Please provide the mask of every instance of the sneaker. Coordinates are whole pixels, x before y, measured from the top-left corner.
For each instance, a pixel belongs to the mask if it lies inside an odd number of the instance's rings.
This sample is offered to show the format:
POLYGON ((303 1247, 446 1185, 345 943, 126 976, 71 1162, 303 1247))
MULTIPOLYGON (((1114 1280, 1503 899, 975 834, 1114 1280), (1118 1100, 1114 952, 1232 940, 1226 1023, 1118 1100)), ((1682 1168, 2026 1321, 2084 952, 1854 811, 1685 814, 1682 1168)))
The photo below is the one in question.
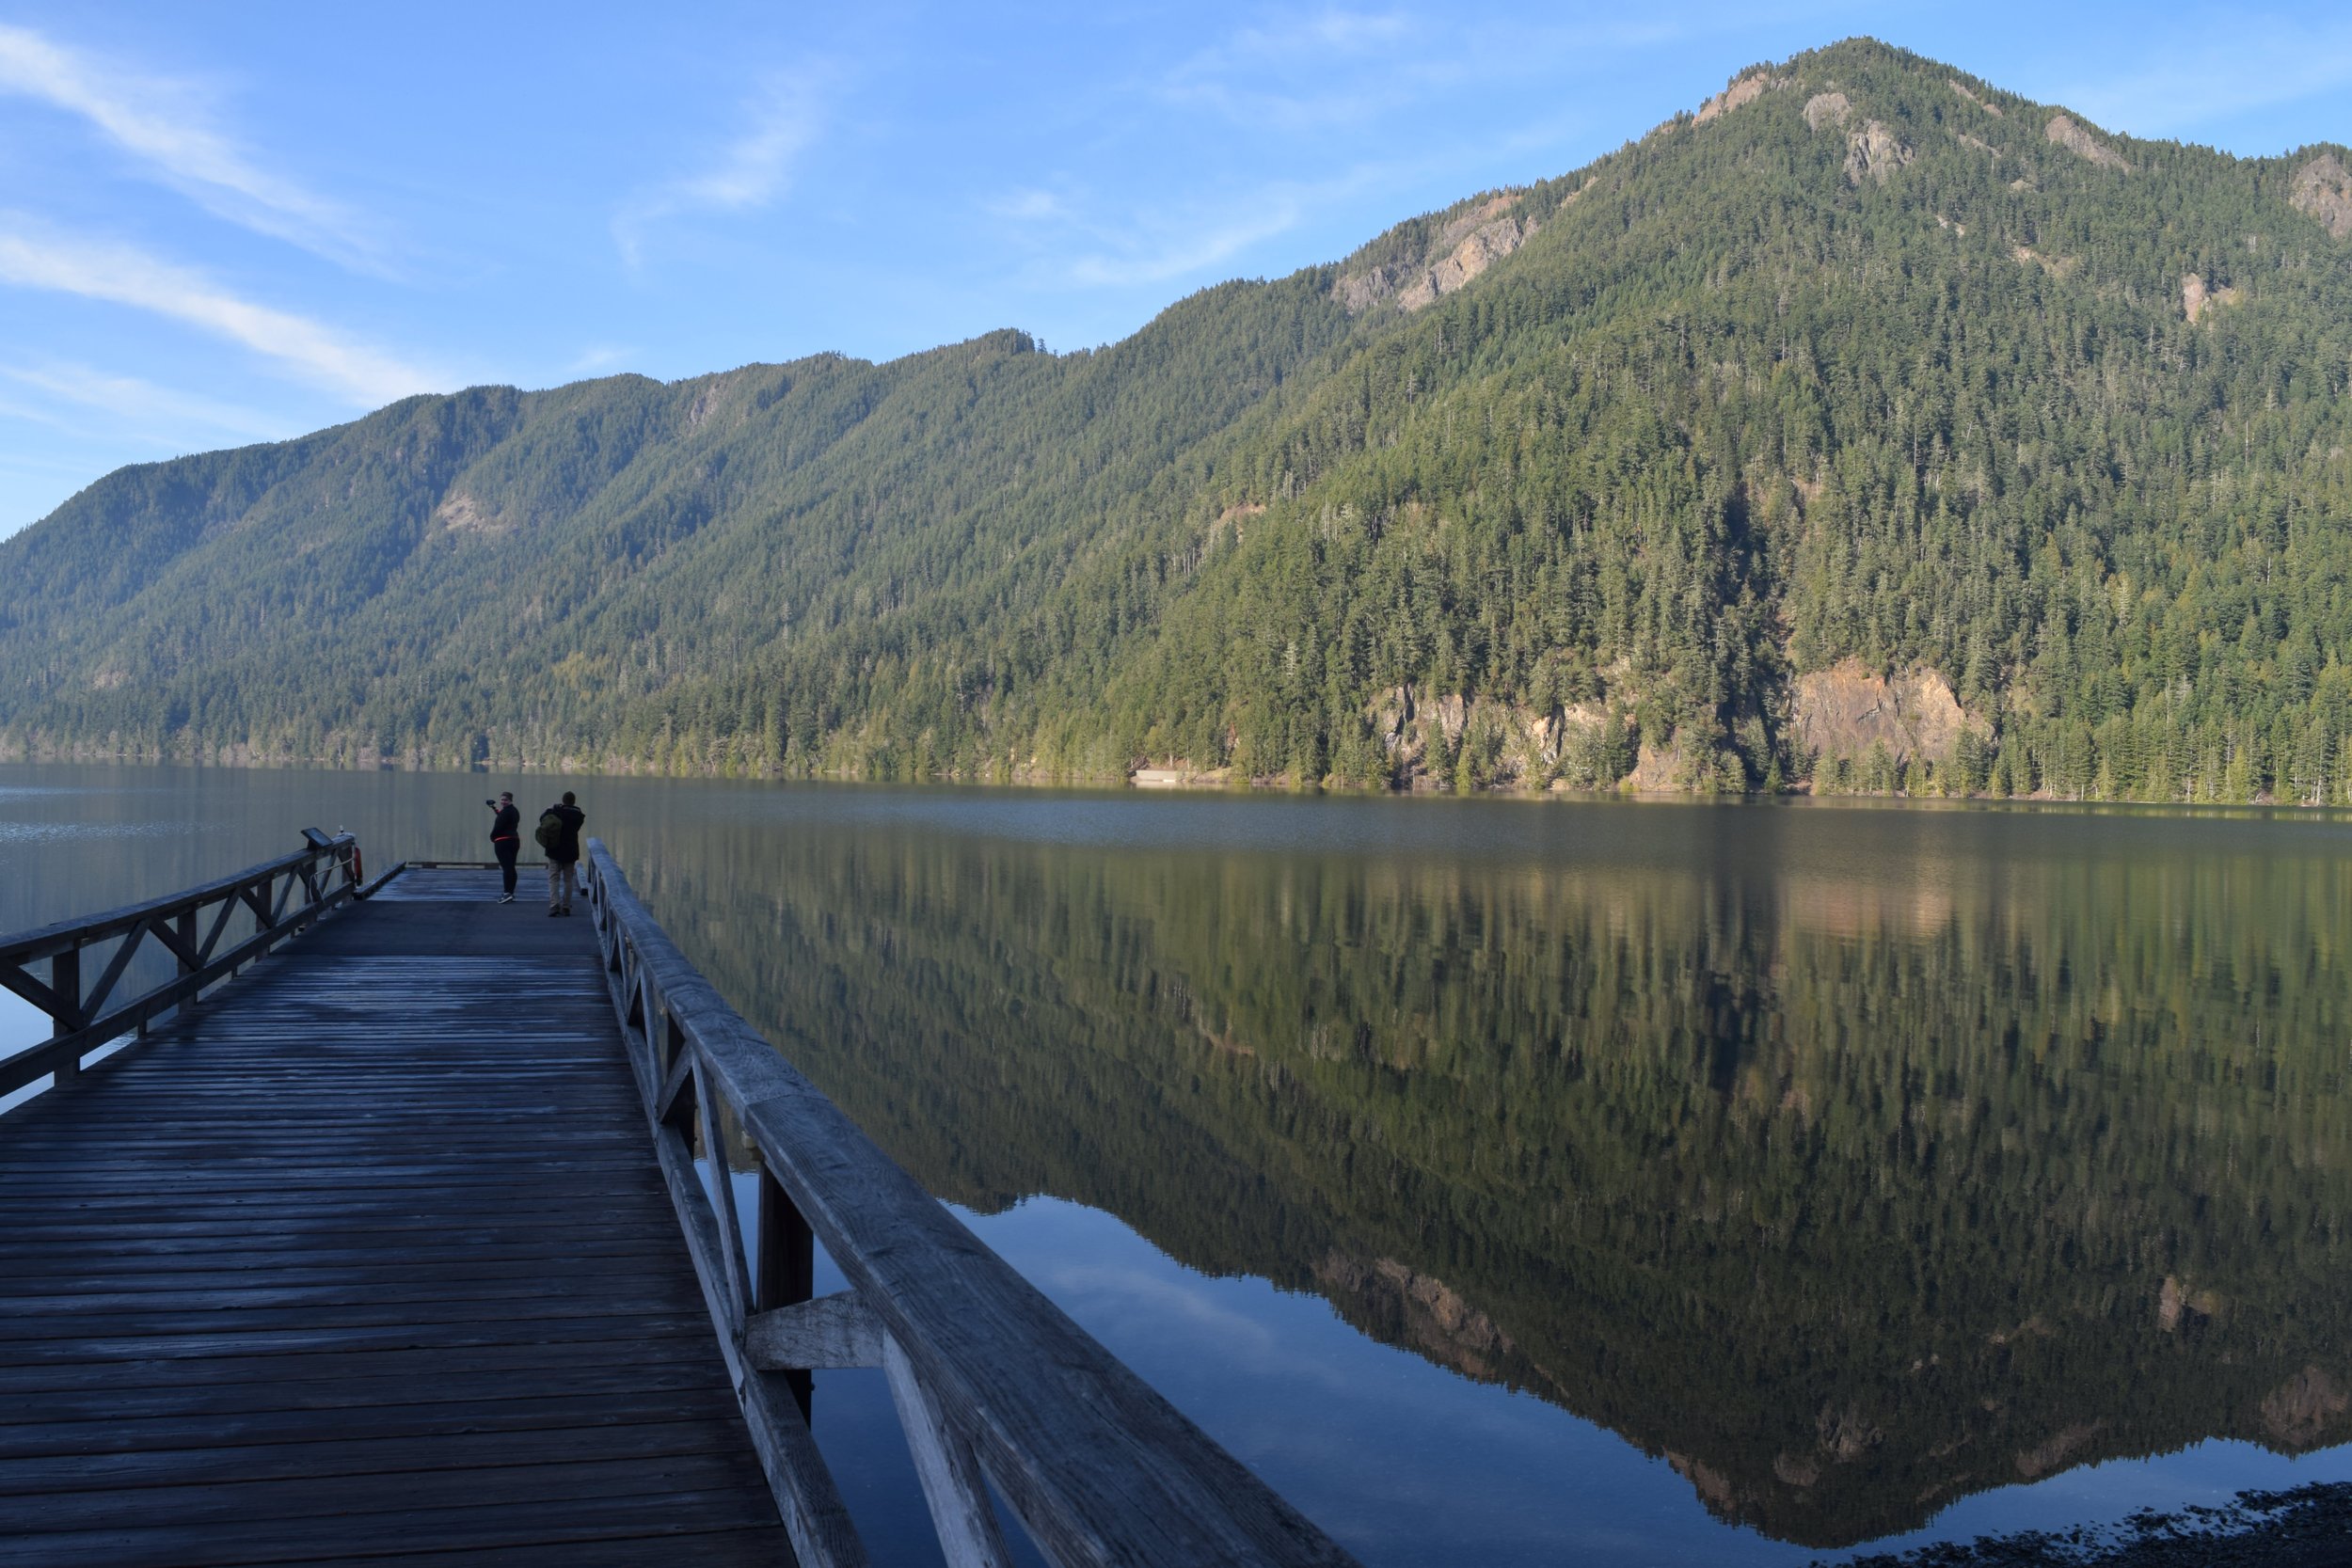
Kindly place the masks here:
POLYGON ((510 893, 501 895, 498 902, 501 904, 510 904, 516 901, 516 895, 510 893))
POLYGON ((550 907, 547 913, 550 917, 555 917, 560 915, 564 912, 559 909, 550 907))

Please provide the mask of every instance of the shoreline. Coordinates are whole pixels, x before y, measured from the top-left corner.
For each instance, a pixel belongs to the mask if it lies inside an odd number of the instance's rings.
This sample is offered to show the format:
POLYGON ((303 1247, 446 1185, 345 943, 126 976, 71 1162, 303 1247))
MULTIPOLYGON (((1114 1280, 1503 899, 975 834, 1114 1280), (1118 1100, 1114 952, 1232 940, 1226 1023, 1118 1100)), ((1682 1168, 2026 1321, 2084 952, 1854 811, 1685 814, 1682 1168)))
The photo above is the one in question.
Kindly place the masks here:
POLYGON ((1326 782, 1305 785, 1279 776, 1234 780, 1218 770, 1169 778, 1170 769, 1136 769, 1123 775, 1012 771, 994 777, 879 778, 847 771, 790 772, 777 770, 656 768, 648 766, 496 761, 444 765, 393 757, 367 763, 281 756, 197 759, 142 754, 30 755, 0 753, 0 767, 164 768, 210 770, 611 779, 891 788, 963 788, 1089 792, 1137 796, 1649 803, 1853 804, 1960 807, 2072 807, 2231 815, 2287 815, 2317 820, 2352 814, 2352 806, 2256 799, 2244 800, 2077 797, 2046 792, 2026 794, 1817 791, 1809 779, 1781 790, 1715 791, 1659 789, 1487 786, 1467 792, 1420 782, 1406 787, 1362 787, 1326 782))

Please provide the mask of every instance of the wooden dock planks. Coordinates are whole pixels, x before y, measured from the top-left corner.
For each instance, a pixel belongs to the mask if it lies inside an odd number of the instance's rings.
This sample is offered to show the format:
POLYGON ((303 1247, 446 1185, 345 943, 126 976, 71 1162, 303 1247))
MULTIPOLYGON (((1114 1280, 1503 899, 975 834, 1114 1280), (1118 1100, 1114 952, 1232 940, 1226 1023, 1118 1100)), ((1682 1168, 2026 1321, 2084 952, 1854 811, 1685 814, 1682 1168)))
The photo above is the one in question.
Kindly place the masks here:
POLYGON ((753 1454, 636 1100, 586 917, 548 918, 543 874, 526 877, 516 904, 495 904, 495 873, 411 870, 285 949, 147 1043, 0 1120, 0 1564, 187 1565, 307 1561, 729 1564, 790 1560, 771 1496, 753 1454))

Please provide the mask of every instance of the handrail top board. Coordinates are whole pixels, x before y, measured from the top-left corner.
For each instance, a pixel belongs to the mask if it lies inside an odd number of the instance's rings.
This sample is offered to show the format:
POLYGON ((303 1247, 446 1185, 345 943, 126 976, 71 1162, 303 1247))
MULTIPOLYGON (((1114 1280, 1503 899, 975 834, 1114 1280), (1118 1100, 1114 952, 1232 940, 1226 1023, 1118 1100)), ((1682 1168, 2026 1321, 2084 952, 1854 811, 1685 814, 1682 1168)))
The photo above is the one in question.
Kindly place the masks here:
POLYGON ((356 835, 346 832, 326 839, 325 843, 267 861, 189 889, 93 915, 75 917, 0 938, 0 962, 23 964, 127 931, 148 921, 177 914, 237 893, 241 889, 313 861, 325 850, 356 844, 356 835))
POLYGON ((709 1064, 739 1124, 865 1305, 876 1315, 953 1424, 969 1433, 987 1471, 1053 1560, 1063 1562, 1352 1564, 1356 1560, 1176 1409, 963 1226, 739 1015, 683 955, 636 897, 603 842, 591 838, 584 847, 611 895, 611 911, 655 984, 663 1011, 709 1064))

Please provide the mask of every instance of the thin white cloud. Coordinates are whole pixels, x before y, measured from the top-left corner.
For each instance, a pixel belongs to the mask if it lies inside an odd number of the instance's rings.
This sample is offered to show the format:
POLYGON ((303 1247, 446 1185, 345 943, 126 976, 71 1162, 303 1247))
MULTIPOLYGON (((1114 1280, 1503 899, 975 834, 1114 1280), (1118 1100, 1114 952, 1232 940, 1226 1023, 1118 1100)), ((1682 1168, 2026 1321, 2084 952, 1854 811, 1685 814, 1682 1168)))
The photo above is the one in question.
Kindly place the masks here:
POLYGON ((1069 280, 1086 286, 1120 286, 1164 281, 1212 268, 1257 243, 1295 227, 1301 214, 1296 201, 1284 199, 1220 223, 1202 226, 1180 226, 1157 222, 1106 248, 1073 258, 1068 268, 1069 280))
POLYGON ((1041 189, 1022 188, 982 203, 983 210, 996 216, 1025 222, 1071 217, 1069 206, 1062 197, 1041 189))
POLYGON ((1179 71, 1199 72, 1274 67, 1295 71, 1327 64, 1328 58, 1385 50, 1410 40, 1419 29, 1413 19, 1398 11, 1373 13, 1327 9, 1263 25, 1244 27, 1194 55, 1179 71))
POLYGON ((1206 110, 1257 132, 1310 133, 1349 129, 1469 89, 1534 73, 1558 79, 1601 68, 1627 50, 1653 45, 1681 33, 1679 23, 1575 20, 1555 25, 1477 24, 1450 14, 1326 10, 1266 25, 1245 28, 1192 55, 1166 72, 1151 90, 1165 103, 1206 110))
POLYGON ((429 388, 437 379, 414 366, 344 337, 318 322, 237 297, 198 273, 134 248, 64 236, 21 214, 0 213, 0 283, 77 295, 143 309, 242 345, 299 378, 369 407, 429 388))
POLYGON ((704 170, 670 182, 629 203, 612 219, 612 232, 625 262, 633 269, 640 263, 646 231, 660 221, 695 213, 740 213, 769 206, 787 192, 801 157, 821 134, 828 94, 820 72, 812 71, 767 78, 744 110, 745 128, 704 170))
POLYGON ((1158 87, 1159 96, 1174 104, 1205 108, 1240 123, 1294 130, 1359 121, 1396 102, 1405 89, 1394 56, 1418 32, 1413 23, 1402 14, 1329 10, 1271 25, 1246 28, 1176 64, 1158 87), (1346 66, 1381 66, 1359 81, 1346 78, 1346 66))
POLYGON ((631 346, 607 343, 595 343, 587 346, 565 366, 563 373, 574 375, 592 374, 623 363, 639 352, 631 346))
POLYGON ((63 361, 34 365, 0 366, 0 376, 64 401, 113 415, 127 422, 170 427, 190 425, 264 439, 279 439, 293 433, 286 421, 259 411, 172 390, 139 378, 111 374, 85 366, 63 361))
POLYGON ((2291 103, 2352 85, 2352 26, 2294 27, 2243 24, 2202 40, 2192 55, 2160 55, 2125 75, 2081 83, 2055 96, 2107 128, 2150 136, 2185 135, 2245 113, 2291 103))
POLYGON ((40 102, 81 119, 150 173, 221 217, 348 265, 379 271, 378 247, 362 219, 348 210, 258 166, 218 129, 184 85, 133 74, 71 50, 28 28, 0 24, 0 93, 40 102))
POLYGON ((1111 288, 1160 283, 1210 271, 1260 243, 1295 229, 1314 211, 1401 177, 1398 165, 1363 164, 1323 181, 1275 182, 1246 191, 1135 210, 1114 217, 1099 215, 1085 196, 1021 187, 982 205, 984 211, 1009 223, 1038 254, 1032 276, 1059 284, 1111 288))
MULTIPOLYGON (((1616 19, 1572 15, 1554 22, 1481 21, 1428 8, 1373 12, 1327 9, 1238 30, 1184 58, 1140 89, 1171 105, 1203 111, 1258 135, 1356 135, 1368 125, 1402 114, 1438 114, 1464 92, 1492 92, 1504 83, 1534 78, 1561 83, 1606 71, 1629 54, 1688 38, 1700 22, 1687 17, 1616 19)), ((1743 10, 1740 25, 1754 24, 1754 11, 1743 10)))
MULTIPOLYGON (((52 409, 0 398, 0 418, 34 423, 70 435, 81 436, 86 433, 52 409)), ((27 459, 16 453, 8 453, 3 461, 20 466, 27 463, 59 471, 80 471, 80 466, 53 461, 27 459)))

